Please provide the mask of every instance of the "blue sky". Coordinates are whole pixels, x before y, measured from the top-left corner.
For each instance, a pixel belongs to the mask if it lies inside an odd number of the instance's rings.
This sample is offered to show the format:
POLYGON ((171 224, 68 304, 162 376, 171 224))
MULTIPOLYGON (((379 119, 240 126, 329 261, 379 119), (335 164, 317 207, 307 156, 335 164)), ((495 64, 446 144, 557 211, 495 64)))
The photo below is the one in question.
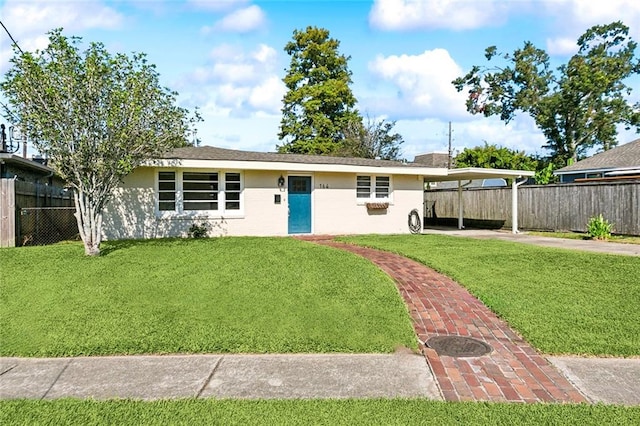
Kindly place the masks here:
MULTIPOLYGON (((205 121, 198 126, 198 136, 204 145, 259 151, 274 151, 276 147, 282 96, 286 93, 282 80, 290 59, 283 50, 294 30, 314 26, 325 27, 340 43, 340 52, 351 57, 352 87, 361 113, 397 122, 395 129, 403 135, 402 155, 409 160, 419 153, 446 151, 448 142, 448 122, 452 121, 454 150, 460 150, 487 142, 542 155, 544 140, 530 118, 521 115, 507 125, 497 119, 473 116, 465 112, 463 94, 457 93, 450 82, 474 65, 484 63, 483 51, 488 46, 496 44, 501 51, 512 51, 528 40, 550 53, 555 64, 564 63, 577 49, 575 41, 590 26, 620 20, 629 26, 633 39, 640 41, 640 3, 636 0, 425 0, 327 1, 305 0, 279 1, 221 0, 1 0, 0 18, 24 51, 46 47, 46 31, 63 26, 65 34, 81 36, 86 41, 101 41, 112 52, 145 52, 150 62, 157 65, 163 84, 180 93, 179 104, 191 108, 198 105, 205 121)), ((5 73, 11 53, 9 39, 3 32, 0 36, 0 72, 5 73)), ((633 79, 632 101, 640 100, 640 79, 633 79)), ((621 132, 620 144, 636 138, 635 133, 621 132)))

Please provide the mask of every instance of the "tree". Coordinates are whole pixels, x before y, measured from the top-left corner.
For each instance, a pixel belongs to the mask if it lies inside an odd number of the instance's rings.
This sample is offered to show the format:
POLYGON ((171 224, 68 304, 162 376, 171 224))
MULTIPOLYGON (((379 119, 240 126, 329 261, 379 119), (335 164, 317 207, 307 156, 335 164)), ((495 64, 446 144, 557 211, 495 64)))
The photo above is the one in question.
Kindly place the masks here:
POLYGON ((377 158, 387 160, 400 160, 400 146, 404 141, 402 136, 398 133, 391 133, 396 123, 395 121, 388 122, 383 119, 377 120, 371 118, 367 115, 366 120, 360 118, 350 123, 344 130, 344 139, 341 146, 335 153, 340 156, 368 158, 372 159, 377 158))
POLYGON ((528 170, 536 170, 537 163, 536 159, 530 156, 526 155, 524 151, 518 151, 485 142, 483 146, 477 146, 473 148, 466 148, 455 157, 455 161, 456 167, 473 167, 503 169, 528 170))
POLYGON ((338 53, 339 41, 329 37, 329 30, 315 27, 308 27, 303 31, 294 30, 293 40, 287 43, 284 50, 291 56, 290 66, 283 80, 288 90, 284 97, 279 137, 284 143, 277 148, 279 152, 289 153, 332 154, 339 148, 344 135, 345 128, 359 118, 358 112, 354 108, 356 100, 350 89, 351 73, 347 66, 350 58, 338 53))
POLYGON ((624 124, 627 129, 640 126, 640 102, 632 106, 625 98, 631 94, 631 87, 624 83, 625 79, 640 72, 640 60, 635 58, 636 43, 628 36, 628 27, 619 21, 606 25, 594 26, 577 40, 579 51, 564 65, 552 71, 548 54, 529 42, 512 54, 499 55, 495 46, 486 49, 485 56, 489 62, 498 55, 507 62, 507 66, 493 68, 473 66, 470 72, 452 82, 458 91, 468 88, 467 110, 472 114, 497 115, 505 122, 509 122, 517 112, 523 112, 530 115, 548 140, 544 148, 550 149, 553 160, 566 165, 569 160, 575 161, 590 148, 599 147, 605 150, 616 145, 617 125, 624 124))
POLYGON ((38 151, 48 157, 53 168, 73 188, 79 232, 87 255, 98 255, 102 234, 102 213, 115 188, 125 176, 147 159, 156 157, 174 147, 185 145, 190 123, 187 110, 175 106, 176 93, 160 86, 158 74, 154 66, 147 63, 144 54, 134 54, 130 57, 124 54, 110 55, 102 43, 92 43, 82 54, 79 49, 80 38, 66 38, 58 28, 49 32, 49 46, 41 51, 23 53, 15 45, 12 65, 0 87, 8 100, 4 113, 30 138, 38 151))

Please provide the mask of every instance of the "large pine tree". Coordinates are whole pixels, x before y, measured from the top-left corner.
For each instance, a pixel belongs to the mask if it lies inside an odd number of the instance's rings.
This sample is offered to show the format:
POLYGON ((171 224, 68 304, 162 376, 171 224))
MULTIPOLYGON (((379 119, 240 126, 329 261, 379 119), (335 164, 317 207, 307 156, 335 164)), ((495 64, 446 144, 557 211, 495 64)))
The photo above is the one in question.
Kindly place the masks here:
POLYGON ((287 74, 283 80, 288 89, 283 101, 282 117, 279 136, 284 143, 278 146, 278 151, 286 153, 326 154, 334 154, 340 149, 344 135, 344 131, 350 123, 361 119, 355 107, 356 100, 350 88, 352 74, 348 68, 349 57, 339 53, 339 41, 329 37, 329 30, 309 26, 305 31, 294 30, 293 40, 287 43, 284 50, 291 56, 291 62, 287 74))

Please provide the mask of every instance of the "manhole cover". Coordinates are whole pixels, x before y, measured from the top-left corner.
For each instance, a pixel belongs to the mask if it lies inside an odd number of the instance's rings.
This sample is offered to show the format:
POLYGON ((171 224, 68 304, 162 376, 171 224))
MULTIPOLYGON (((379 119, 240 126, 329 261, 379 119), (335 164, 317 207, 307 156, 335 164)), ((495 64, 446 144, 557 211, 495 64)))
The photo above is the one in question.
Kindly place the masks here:
POLYGON ((484 355, 490 353, 493 348, 484 342, 469 337, 457 336, 436 336, 427 340, 426 345, 434 350, 440 355, 445 355, 455 357, 475 357, 484 355))

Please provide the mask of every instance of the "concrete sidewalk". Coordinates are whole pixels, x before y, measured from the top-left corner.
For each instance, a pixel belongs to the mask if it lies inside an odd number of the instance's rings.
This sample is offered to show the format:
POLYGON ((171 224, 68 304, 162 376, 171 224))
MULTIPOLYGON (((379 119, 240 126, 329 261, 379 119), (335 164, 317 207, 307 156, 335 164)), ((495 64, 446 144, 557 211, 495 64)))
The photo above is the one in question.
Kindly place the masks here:
POLYGON ((190 355, 51 358, 0 358, 0 399, 30 398, 35 399, 53 399, 66 397, 103 399, 116 398, 129 398, 146 400, 180 398, 304 399, 311 398, 371 398, 418 397, 438 400, 442 398, 434 378, 423 355, 414 354, 354 354, 318 355, 190 355))
MULTIPOLYGON (((336 398, 425 398, 435 400, 443 399, 434 377, 423 356, 412 354, 383 355, 379 354, 348 354, 324 355, 185 355, 58 358, 0 358, 0 399, 26 398, 47 400, 66 397, 95 399, 126 398, 147 400, 185 398, 287 399, 336 398)), ((567 357, 547 357, 549 361, 573 383, 590 402, 611 404, 640 405, 640 359, 606 359, 567 357)))
POLYGON ((422 234, 438 234, 483 239, 496 239, 536 245, 566 249, 621 255, 636 256, 640 256, 640 244, 627 244, 593 240, 578 240, 530 235, 525 232, 516 234, 507 231, 497 230, 465 229, 460 230, 455 228, 433 227, 429 227, 422 230, 422 234))
POLYGON ((566 357, 546 357, 557 368, 592 402, 597 402, 609 404, 640 405, 640 359, 596 358, 566 357))

